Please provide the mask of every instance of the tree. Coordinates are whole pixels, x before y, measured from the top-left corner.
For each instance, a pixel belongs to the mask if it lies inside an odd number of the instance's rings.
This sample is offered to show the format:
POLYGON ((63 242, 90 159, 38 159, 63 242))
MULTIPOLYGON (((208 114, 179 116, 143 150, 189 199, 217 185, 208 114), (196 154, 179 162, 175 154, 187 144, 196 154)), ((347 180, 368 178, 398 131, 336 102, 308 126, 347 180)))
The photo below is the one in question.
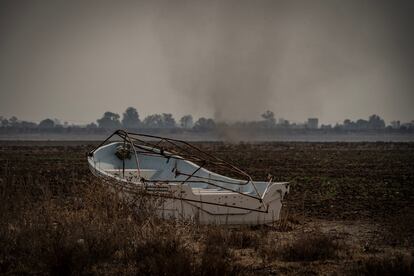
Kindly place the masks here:
POLYGON ((274 114, 272 111, 267 110, 267 111, 262 114, 261 117, 263 118, 265 122, 265 126, 268 127, 274 127, 276 122, 274 114))
POLYGON ((140 122, 139 115, 136 109, 132 107, 128 107, 124 113, 123 114, 122 125, 126 128, 128 128, 135 129, 140 127, 140 122))
POLYGON ((375 114, 370 116, 368 122, 370 130, 371 129, 381 129, 385 128, 385 123, 383 119, 379 116, 375 114))
POLYGON ((180 126, 183 128, 187 128, 185 129, 192 128, 194 123, 193 121, 193 117, 190 115, 184 115, 180 120, 180 126))
POLYGON ((174 128, 176 127, 176 123, 174 118, 173 118, 172 114, 168 113, 164 113, 162 114, 153 114, 148 116, 144 119, 143 124, 146 128, 174 128))
POLYGON ((390 125, 392 129, 399 129, 401 125, 401 122, 398 120, 394 120, 393 122, 392 120, 390 125))
POLYGON ((355 123, 353 122, 349 119, 345 119, 343 123, 343 128, 346 130, 350 130, 354 128, 355 128, 355 123))
POLYGON ((290 127, 290 123, 289 121, 282 118, 279 118, 278 122, 278 126, 282 127, 283 128, 288 128, 290 127))
POLYGON ((163 113, 162 116, 162 127, 167 128, 174 128, 176 127, 176 123, 174 118, 173 118, 172 114, 168 113, 163 113))
POLYGON ((113 129, 120 128, 121 126, 121 124, 119 120, 120 116, 117 114, 112 112, 106 111, 108 112, 105 112, 102 118, 97 120, 97 122, 100 128, 113 129))
POLYGON ((98 126, 93 122, 92 122, 86 125, 87 130, 88 129, 96 129, 98 126))
POLYGON ((8 119, 2 116, 0 116, 0 125, 1 127, 5 127, 9 126, 9 122, 8 119))
POLYGON ((367 129, 369 124, 367 120, 362 119, 358 119, 356 122, 356 125, 357 129, 367 129))
POLYGON ((55 127, 55 122, 51 119, 47 118, 49 119, 45 119, 40 122, 38 126, 40 129, 44 129, 53 128, 55 127))
POLYGON ((152 115, 148 115, 143 121, 143 125, 147 128, 161 128, 163 125, 163 117, 159 114, 154 114, 152 115))
POLYGON ((202 130, 200 131, 208 130, 212 130, 214 129, 216 125, 213 119, 209 119, 202 117, 201 116, 196 122, 193 128, 196 130, 202 130))
POLYGON ((19 126, 18 125, 19 121, 17 117, 16 116, 12 116, 9 120, 9 124, 13 127, 19 126))
POLYGON ((18 127, 26 129, 33 129, 39 126, 36 123, 32 122, 24 121, 20 121, 18 125, 18 127))

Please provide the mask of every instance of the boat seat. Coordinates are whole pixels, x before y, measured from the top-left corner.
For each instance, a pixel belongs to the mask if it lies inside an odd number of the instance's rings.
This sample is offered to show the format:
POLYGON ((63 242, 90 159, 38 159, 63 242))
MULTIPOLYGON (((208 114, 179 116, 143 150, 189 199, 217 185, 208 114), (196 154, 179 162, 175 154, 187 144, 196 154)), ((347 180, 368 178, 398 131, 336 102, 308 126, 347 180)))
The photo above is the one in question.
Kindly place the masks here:
POLYGON ((217 194, 226 195, 224 194, 230 195, 237 194, 236 192, 232 192, 227 190, 221 190, 212 188, 208 189, 198 188, 192 188, 192 193, 193 191, 194 195, 200 195, 213 194, 217 194))
MULTIPOLYGON (((140 175, 146 179, 150 179, 157 171, 158 170, 148 169, 140 169, 140 175)), ((131 177, 138 176, 137 171, 137 169, 126 169, 124 170, 126 178, 127 177, 131 177)), ((114 175, 123 177, 122 176, 122 169, 107 169, 104 171, 114 175)))

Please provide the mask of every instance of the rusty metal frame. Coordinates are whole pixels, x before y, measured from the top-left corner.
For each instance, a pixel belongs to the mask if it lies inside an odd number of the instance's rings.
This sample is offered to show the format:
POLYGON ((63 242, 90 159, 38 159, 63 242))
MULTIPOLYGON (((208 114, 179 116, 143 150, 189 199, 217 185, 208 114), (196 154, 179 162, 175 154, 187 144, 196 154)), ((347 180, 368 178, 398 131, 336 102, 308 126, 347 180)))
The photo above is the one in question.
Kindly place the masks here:
MULTIPOLYGON (((137 173, 140 180, 146 188, 146 183, 161 184, 177 183, 182 184, 195 182, 189 179, 193 177, 200 178, 197 182, 206 183, 210 185, 248 197, 258 200, 262 205, 266 211, 262 210, 253 209, 237 206, 200 201, 190 200, 194 202, 217 205, 225 207, 248 210, 258 212, 267 212, 266 207, 258 190, 249 174, 232 164, 224 160, 204 151, 185 141, 169 138, 146 134, 128 132, 124 130, 117 130, 96 147, 87 154, 93 157, 93 153, 99 148, 106 144, 112 137, 117 136, 122 139, 124 143, 129 143, 134 151, 134 155, 137 166, 137 173), (169 180, 149 180, 142 177, 140 171, 138 153, 143 154, 158 155, 165 158, 171 158, 181 160, 187 160, 197 164, 198 168, 196 168, 192 174, 182 174, 188 177, 184 180, 177 181, 169 180), (212 179, 196 176, 194 174, 207 164, 211 164, 217 166, 222 169, 228 170, 244 178, 245 183, 237 183, 227 182, 237 186, 242 186, 251 183, 256 193, 256 196, 247 194, 206 181, 212 179), (166 151, 162 145, 163 142, 170 146, 166 151), (137 148, 145 152, 138 152, 137 148)), ((167 196, 170 198, 188 201, 188 199, 167 196)), ((212 180, 219 182, 226 183, 225 181, 217 179, 212 180)), ((167 197, 164 195, 158 195, 156 196, 167 197)))

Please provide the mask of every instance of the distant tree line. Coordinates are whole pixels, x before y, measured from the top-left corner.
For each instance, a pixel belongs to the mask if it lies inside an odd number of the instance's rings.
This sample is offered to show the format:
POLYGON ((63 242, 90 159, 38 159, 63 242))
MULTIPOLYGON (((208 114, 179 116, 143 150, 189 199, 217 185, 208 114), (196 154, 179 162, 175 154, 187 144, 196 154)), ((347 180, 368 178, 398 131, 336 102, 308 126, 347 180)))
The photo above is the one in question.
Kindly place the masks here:
POLYGON ((7 118, 0 116, 0 129, 3 133, 8 131, 23 132, 62 132, 81 131, 91 133, 98 133, 122 128, 130 130, 152 130, 163 129, 168 130, 205 131, 214 131, 228 128, 266 130, 313 130, 336 131, 414 131, 414 121, 407 123, 400 123, 400 121, 394 121, 387 125, 381 117, 375 114, 370 116, 367 120, 363 119, 352 121, 348 119, 344 120, 342 124, 330 125, 324 125, 318 126, 318 118, 309 118, 307 122, 303 123, 292 123, 282 118, 276 119, 274 112, 268 110, 263 113, 260 120, 256 121, 246 121, 231 123, 217 122, 210 118, 206 118, 202 117, 195 121, 192 115, 186 115, 180 118, 177 122, 171 113, 153 114, 147 116, 141 120, 137 109, 133 107, 128 107, 122 115, 108 111, 103 114, 102 117, 86 125, 70 125, 66 122, 62 124, 59 120, 47 118, 38 123, 20 120, 16 117, 7 118))
POLYGON ((215 123, 213 119, 201 117, 195 123, 192 116, 193 115, 184 115, 180 119, 178 124, 171 113, 154 114, 150 115, 141 120, 136 109, 132 107, 128 107, 123 114, 121 119, 120 115, 109 111, 105 112, 101 118, 97 120, 97 124, 93 123, 86 126, 92 128, 115 129, 123 128, 130 129, 171 129, 178 128, 200 130, 211 130, 215 128, 215 123))

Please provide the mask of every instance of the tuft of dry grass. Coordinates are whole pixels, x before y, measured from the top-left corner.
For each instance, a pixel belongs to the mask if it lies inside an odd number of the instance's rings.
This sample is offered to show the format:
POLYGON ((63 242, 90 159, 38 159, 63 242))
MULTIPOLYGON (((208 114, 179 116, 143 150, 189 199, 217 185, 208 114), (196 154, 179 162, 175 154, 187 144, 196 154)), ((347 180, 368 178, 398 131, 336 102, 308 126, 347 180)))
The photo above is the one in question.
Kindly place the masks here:
POLYGON ((398 275, 402 276, 409 275, 414 275, 414 261, 413 256, 405 256, 401 254, 387 254, 386 256, 378 257, 376 256, 363 259, 358 261, 354 263, 349 267, 345 269, 346 273, 350 275, 364 275, 368 276, 381 275, 398 275))
POLYGON ((230 247, 238 249, 255 248, 256 248, 261 244, 261 240, 266 237, 267 233, 268 232, 262 231, 252 231, 251 229, 247 228, 242 228, 240 229, 233 229, 235 230, 229 232, 228 243, 227 243, 230 247))
POLYGON ((318 231, 304 233, 303 234, 293 239, 285 240, 278 239, 265 242, 260 248, 259 251, 260 256, 266 261, 271 262, 276 259, 280 260, 293 262, 298 261, 311 261, 331 259, 337 258, 340 250, 343 249, 343 245, 334 236, 318 231))
POLYGON ((233 257, 232 253, 227 245, 228 237, 223 229, 218 228, 216 231, 212 230, 207 231, 203 244, 204 244, 201 254, 201 260, 200 267, 203 275, 230 275, 236 272, 236 268, 232 261, 233 257))

